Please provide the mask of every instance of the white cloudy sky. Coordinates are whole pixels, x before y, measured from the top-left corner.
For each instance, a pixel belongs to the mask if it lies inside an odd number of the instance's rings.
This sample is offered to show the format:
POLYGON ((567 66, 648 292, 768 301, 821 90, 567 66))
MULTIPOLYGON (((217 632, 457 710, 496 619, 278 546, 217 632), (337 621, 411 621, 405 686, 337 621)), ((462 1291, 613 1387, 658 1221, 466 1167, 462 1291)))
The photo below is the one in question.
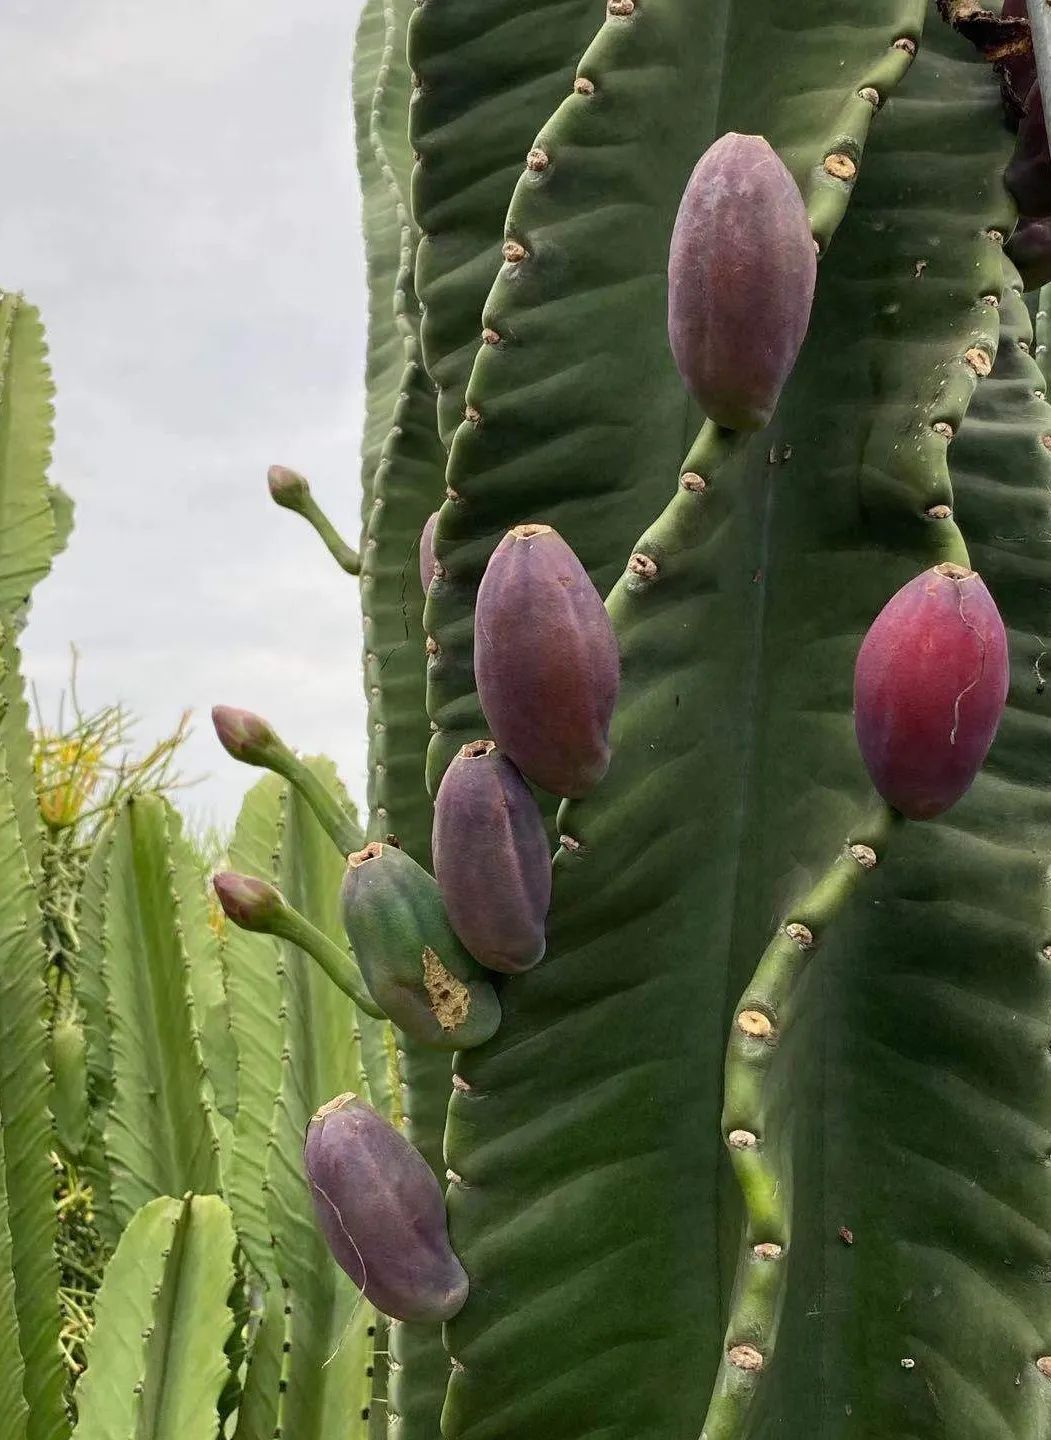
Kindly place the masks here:
POLYGON ((356 583, 340 573, 302 520, 273 508, 266 494, 265 467, 275 459, 304 471, 323 505, 355 540, 364 334, 364 271, 349 115, 348 72, 358 0, 182 0, 159 7, 136 0, 3 0, 0 9, 2 176, 0 288, 21 289, 44 313, 58 389, 54 478, 76 498, 78 519, 71 546, 38 591, 26 639, 27 667, 46 703, 55 701, 68 673, 70 641, 81 652, 80 691, 90 706, 120 698, 142 717, 142 740, 169 730, 186 706, 196 717, 184 768, 208 778, 184 798, 196 815, 230 821, 250 774, 226 759, 206 718, 214 701, 245 705, 269 716, 292 744, 333 754, 356 796, 364 795, 363 709, 356 583))

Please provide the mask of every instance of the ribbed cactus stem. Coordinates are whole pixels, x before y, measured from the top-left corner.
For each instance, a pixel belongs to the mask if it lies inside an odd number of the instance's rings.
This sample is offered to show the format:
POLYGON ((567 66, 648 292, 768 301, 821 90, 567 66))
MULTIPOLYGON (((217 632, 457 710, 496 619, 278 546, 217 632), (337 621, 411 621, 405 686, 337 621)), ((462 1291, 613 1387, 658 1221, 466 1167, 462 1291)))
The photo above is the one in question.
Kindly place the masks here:
POLYGON ((387 1018, 369 995, 355 960, 285 900, 276 887, 258 878, 224 871, 214 877, 213 885, 225 913, 233 923, 248 931, 267 934, 290 942, 316 961, 331 981, 365 1013, 377 1019, 387 1018))
POLYGON ((360 573, 361 564, 359 553, 346 544, 334 525, 314 499, 306 479, 298 473, 284 466, 274 465, 268 471, 268 488, 276 504, 302 516, 314 529, 339 566, 346 572, 355 576, 360 573))
POLYGON ((1033 49, 1045 119, 1048 114, 1048 98, 1051 94, 1051 9, 1046 0, 1027 0, 1027 10, 1031 32, 1033 49))
POLYGON ((745 1415, 773 1348, 784 1289, 790 1243, 791 1183, 778 1151, 777 1137, 766 1130, 772 1095, 768 1085, 773 1059, 792 1021, 794 996, 814 954, 865 878, 884 858, 892 833, 903 819, 887 805, 880 804, 871 817, 860 823, 817 883, 789 912, 768 945, 736 1009, 726 1055, 723 1134, 744 1199, 747 1219, 747 1248, 741 1265, 721 1363, 700 1440, 742 1440, 745 1415))
POLYGON ((243 763, 267 769, 287 780, 302 796, 323 828, 345 857, 360 846, 360 833, 353 819, 327 787, 276 733, 266 720, 249 712, 232 707, 219 705, 212 708, 212 719, 218 738, 230 755, 243 763))

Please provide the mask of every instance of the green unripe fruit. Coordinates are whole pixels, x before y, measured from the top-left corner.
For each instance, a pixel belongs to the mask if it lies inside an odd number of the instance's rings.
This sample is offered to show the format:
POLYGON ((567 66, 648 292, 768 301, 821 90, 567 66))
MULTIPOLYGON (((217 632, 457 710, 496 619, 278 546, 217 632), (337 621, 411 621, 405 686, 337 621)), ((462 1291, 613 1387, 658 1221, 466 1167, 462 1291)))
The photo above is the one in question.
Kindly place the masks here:
POLYGON ((374 1000, 398 1027, 421 1043, 448 1050, 475 1047, 492 1037, 501 1021, 500 1003, 484 969, 465 951, 448 921, 437 882, 404 851, 386 844, 374 843, 349 856, 342 894, 345 927, 367 987, 374 1000))

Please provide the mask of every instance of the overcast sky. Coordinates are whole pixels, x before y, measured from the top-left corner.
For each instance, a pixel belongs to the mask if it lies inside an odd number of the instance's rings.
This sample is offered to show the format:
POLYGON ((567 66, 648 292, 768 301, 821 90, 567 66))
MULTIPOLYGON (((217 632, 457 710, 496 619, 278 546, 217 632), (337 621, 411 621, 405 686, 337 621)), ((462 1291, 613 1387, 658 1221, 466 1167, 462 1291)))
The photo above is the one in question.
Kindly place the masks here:
POLYGON ((319 499, 356 544, 365 315, 364 267, 349 112, 348 74, 358 0, 183 0, 159 8, 136 0, 4 0, 0 7, 2 176, 0 288, 21 290, 43 311, 58 390, 53 478, 77 501, 76 527, 70 548, 38 589, 25 641, 28 674, 54 704, 68 674, 70 641, 81 652, 80 695, 91 706, 121 699, 142 717, 142 742, 172 728, 183 708, 192 707, 196 723, 183 768, 209 777, 183 799, 196 815, 231 822, 250 773, 227 758, 212 736, 207 711, 217 701, 248 706, 270 717, 291 744, 332 753, 356 797, 364 795, 364 722, 356 584, 337 569, 303 521, 271 505, 264 472, 276 460, 304 471, 319 499))

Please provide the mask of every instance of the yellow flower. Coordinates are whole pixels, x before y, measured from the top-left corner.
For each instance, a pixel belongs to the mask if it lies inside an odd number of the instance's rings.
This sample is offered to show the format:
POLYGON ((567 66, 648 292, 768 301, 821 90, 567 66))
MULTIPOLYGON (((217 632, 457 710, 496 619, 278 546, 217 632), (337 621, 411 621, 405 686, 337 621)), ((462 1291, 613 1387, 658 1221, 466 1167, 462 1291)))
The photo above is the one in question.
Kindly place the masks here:
POLYGON ((77 736, 64 736, 45 731, 38 734, 34 750, 34 769, 39 807, 43 819, 49 828, 58 830, 74 825, 94 793, 99 780, 105 747, 77 736))

